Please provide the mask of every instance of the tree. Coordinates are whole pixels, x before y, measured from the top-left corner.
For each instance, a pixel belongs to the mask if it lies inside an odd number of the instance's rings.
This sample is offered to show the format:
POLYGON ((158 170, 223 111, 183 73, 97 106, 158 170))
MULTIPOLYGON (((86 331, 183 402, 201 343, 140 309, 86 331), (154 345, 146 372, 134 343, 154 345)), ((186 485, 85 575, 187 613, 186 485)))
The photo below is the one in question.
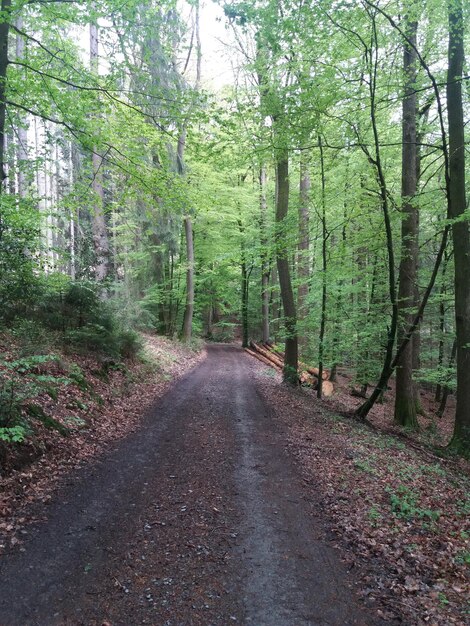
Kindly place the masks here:
POLYGON ((269 281, 271 272, 268 251, 267 228, 267 211, 266 188, 267 180, 266 165, 261 165, 259 173, 260 233, 261 257, 261 298, 262 302, 261 306, 262 324, 262 338, 263 342, 268 342, 270 338, 269 299, 270 301, 269 281))
MULTIPOLYGON (((307 313, 307 301, 309 290, 308 280, 310 275, 310 257, 309 250, 310 246, 309 225, 310 196, 311 188, 311 180, 305 153, 306 152, 302 151, 300 162, 299 203, 298 217, 299 221, 298 259, 297 268, 297 275, 299 283, 297 293, 297 304, 299 319, 305 318, 307 313)), ((307 337, 307 333, 303 333, 302 338, 299 337, 299 343, 301 351, 305 351, 308 345, 307 337)))
MULTIPOLYGON (((97 280, 101 282, 107 278, 109 270, 109 258, 110 252, 106 222, 105 218, 103 184, 103 171, 104 163, 102 158, 95 147, 92 150, 92 180, 93 202, 93 240, 96 259, 95 275, 97 280)), ((90 43, 90 66, 92 71, 98 76, 99 70, 99 54, 98 50, 99 42, 99 31, 97 23, 91 22, 89 27, 90 43)))
POLYGON ((452 220, 452 232, 454 252, 454 268, 455 310, 457 349, 457 382, 455 427, 451 445, 467 454, 470 450, 470 264, 470 242, 469 221, 466 213, 464 116, 462 96, 462 81, 464 57, 464 26, 463 9, 461 0, 449 0, 448 5, 449 34, 448 57, 447 98, 449 133, 449 186, 450 216, 452 220))
MULTIPOLYGON (((417 161, 418 157, 416 121, 417 109, 416 83, 417 67, 417 56, 416 51, 418 23, 412 6, 405 17, 406 23, 404 28, 407 38, 403 45, 404 49, 403 58, 404 90, 402 114, 402 182, 401 190, 403 214, 401 232, 401 258, 399 272, 398 307, 399 322, 398 329, 398 343, 400 344, 406 331, 413 321, 413 310, 417 278, 418 248, 418 209, 416 205, 417 179, 417 161)), ((413 342, 408 342, 398 361, 396 375, 395 421, 401 425, 413 428, 418 428, 417 415, 416 389, 413 380, 413 342)))

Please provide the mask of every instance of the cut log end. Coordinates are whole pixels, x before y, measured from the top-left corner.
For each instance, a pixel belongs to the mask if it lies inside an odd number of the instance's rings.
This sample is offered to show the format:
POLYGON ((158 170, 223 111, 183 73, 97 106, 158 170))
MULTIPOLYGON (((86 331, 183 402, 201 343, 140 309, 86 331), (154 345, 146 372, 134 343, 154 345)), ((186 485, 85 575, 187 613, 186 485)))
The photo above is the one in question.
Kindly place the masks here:
POLYGON ((322 396, 325 397, 329 397, 333 395, 334 391, 334 387, 333 383, 327 380, 323 380, 322 383, 322 396))

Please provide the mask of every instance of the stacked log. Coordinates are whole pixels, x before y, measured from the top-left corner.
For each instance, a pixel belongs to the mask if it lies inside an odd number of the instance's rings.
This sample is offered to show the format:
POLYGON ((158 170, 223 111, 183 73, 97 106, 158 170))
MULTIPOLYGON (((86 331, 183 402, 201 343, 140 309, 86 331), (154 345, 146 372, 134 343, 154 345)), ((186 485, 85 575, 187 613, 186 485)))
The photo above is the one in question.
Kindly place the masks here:
MULTIPOLYGON (((284 364, 284 354, 275 344, 269 343, 265 343, 250 341, 250 348, 245 348, 246 352, 259 360, 265 364, 270 366, 278 371, 282 371, 284 364)), ((308 366, 303 363, 299 363, 299 380, 301 384, 306 384, 310 385, 314 388, 318 387, 319 368, 308 366)), ((333 383, 328 380, 329 374, 329 370, 323 370, 322 375, 322 395, 326 397, 331 396, 334 390, 333 383)))
POLYGON ((282 371, 282 366, 279 365, 268 359, 263 355, 255 351, 245 347, 245 351, 252 356, 256 358, 265 364, 269 366, 273 367, 279 371, 282 371))
POLYGON ((264 345, 260 343, 256 343, 252 341, 250 343, 250 348, 255 352, 261 355, 273 364, 281 368, 282 369, 284 365, 284 361, 283 357, 272 351, 264 345))

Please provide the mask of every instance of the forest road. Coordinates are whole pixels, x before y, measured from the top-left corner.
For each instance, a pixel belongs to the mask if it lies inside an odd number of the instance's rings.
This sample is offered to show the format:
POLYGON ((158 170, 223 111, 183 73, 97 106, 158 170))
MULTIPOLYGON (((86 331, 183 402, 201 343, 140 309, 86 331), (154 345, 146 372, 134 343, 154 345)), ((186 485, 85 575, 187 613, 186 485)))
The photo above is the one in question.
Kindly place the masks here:
POLYGON ((282 429, 257 391, 253 370, 256 364, 236 346, 209 345, 207 359, 174 385, 146 415, 138 431, 114 444, 101 459, 67 476, 51 504, 36 511, 46 519, 29 528, 24 544, 3 557, 0 573, 0 626, 106 625, 123 626, 151 625, 156 626, 228 626, 232 624, 259 626, 374 626, 383 622, 357 604, 350 580, 336 550, 323 537, 323 530, 314 515, 315 497, 303 482, 287 452, 282 429))

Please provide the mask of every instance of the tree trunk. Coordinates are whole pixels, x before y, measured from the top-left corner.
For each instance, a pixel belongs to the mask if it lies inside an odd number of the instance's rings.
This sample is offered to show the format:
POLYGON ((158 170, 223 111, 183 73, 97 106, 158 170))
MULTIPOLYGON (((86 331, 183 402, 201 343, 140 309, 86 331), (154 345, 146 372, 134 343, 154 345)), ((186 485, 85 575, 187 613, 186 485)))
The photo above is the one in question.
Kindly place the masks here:
POLYGON ((470 280, 470 238, 468 217, 464 218, 466 207, 465 178, 465 153, 464 116, 462 98, 462 79, 464 56, 464 28, 462 0, 450 0, 448 4, 449 24, 449 33, 447 95, 449 133, 449 159, 450 217, 456 221, 452 225, 453 245, 454 243, 456 336, 457 342, 457 380, 455 425, 451 446, 467 454, 470 452, 470 280))
MULTIPOLYGON (((445 338, 445 304, 443 299, 445 294, 445 285, 442 285, 440 292, 441 299, 439 303, 439 337, 438 360, 438 370, 442 369, 444 360, 445 338)), ((436 386, 434 402, 439 402, 441 398, 442 386, 439 382, 436 386)))
POLYGON ((270 292, 270 309, 271 313, 270 317, 271 321, 270 328, 275 340, 278 338, 280 331, 280 319, 282 312, 281 310, 282 306, 280 294, 277 267, 276 263, 271 267, 270 280, 271 287, 270 292))
POLYGON ((266 231, 267 227, 266 175, 266 167, 261 166, 259 176, 260 198, 260 227, 261 235, 260 239, 261 247, 261 287, 262 309, 262 338, 263 342, 268 342, 270 337, 270 320, 269 311, 270 291, 269 287, 270 269, 267 235, 266 231))
POLYGON ((240 244, 241 250, 240 249, 241 257, 241 280, 242 298, 241 303, 242 325, 242 347, 244 348, 248 347, 249 339, 248 316, 249 279, 246 260, 246 253, 244 235, 244 227, 241 219, 238 219, 238 223, 241 240, 240 244))
POLYGON ((297 327, 296 309, 290 274, 288 247, 286 240, 286 219, 288 211, 289 197, 289 174, 288 155, 286 149, 278 155, 276 166, 277 192, 276 197, 276 253, 278 274, 284 313, 284 319, 286 335, 285 344, 285 362, 283 372, 284 381, 296 385, 298 384, 298 350, 297 327))
MULTIPOLYGON (((450 392, 449 382, 451 377, 448 377, 448 379, 444 385, 443 388, 442 396, 439 407, 437 411, 438 418, 442 418, 446 408, 448 396, 450 392)), ((448 369, 452 368, 455 360, 457 349, 457 343, 454 339, 451 352, 448 363, 448 369)))
POLYGON ((2 16, 0 23, 0 192, 6 177, 5 168, 5 131, 6 109, 5 95, 6 89, 6 82, 8 63, 8 44, 10 24, 9 23, 9 16, 11 5, 11 0, 2 0, 1 5, 2 16))
POLYGON ((327 299, 327 284, 326 280, 327 260, 327 240, 326 217, 325 182, 325 174, 323 148, 321 137, 318 137, 318 143, 320 152, 321 186, 321 201, 322 249, 322 297, 320 325, 319 344, 319 371, 317 391, 317 398, 322 399, 323 385, 324 351, 324 342, 326 323, 327 299))
MULTIPOLYGON (((309 209, 311 182, 307 163, 303 154, 300 163, 299 202, 298 218, 299 230, 298 253, 298 285, 297 302, 299 319, 303 320, 306 316, 307 312, 308 280, 310 272, 309 245, 310 247, 309 234, 309 209)), ((301 353, 305 353, 308 346, 308 339, 304 328, 304 331, 299 339, 299 347, 301 353)))
MULTIPOLYGON (((93 221, 92 226, 94 249, 96 258, 95 275, 97 281, 103 281, 107 278, 109 270, 109 257, 110 251, 104 209, 103 176, 102 168, 103 162, 101 155, 93 148, 92 159, 92 172, 93 178, 92 182, 93 200, 93 221)), ((98 73, 98 26, 94 23, 90 23, 90 64, 92 71, 98 73)))
MULTIPOLYGON (((28 155, 27 132, 27 116, 21 116, 17 131, 17 175, 18 195, 22 198, 26 196, 27 186, 27 178, 24 169, 27 162, 28 155)), ((25 42, 24 37, 18 33, 16 35, 16 57, 19 61, 24 59, 24 54, 25 42)), ((21 31, 23 27, 23 20, 21 16, 16 19, 16 27, 21 31)))
MULTIPOLYGON (((406 29, 409 41, 404 43, 404 89, 402 129, 402 186, 401 191, 402 199, 401 258, 399 270, 398 313, 399 317, 398 332, 398 344, 400 344, 414 317, 413 310, 415 303, 415 287, 417 279, 418 239, 418 210, 414 203, 417 189, 417 153, 416 108, 417 104, 416 91, 417 58, 416 47, 418 23, 406 17, 406 29)), ((398 361, 396 372, 396 393, 394 419, 398 424, 414 429, 418 428, 415 384, 413 380, 413 341, 407 343, 398 361)))
MULTIPOLYGON (((394 247, 392 226, 390 217, 388 191, 386 183, 384 169, 382 163, 376 113, 376 94, 378 67, 377 55, 373 61, 371 53, 371 62, 369 82, 370 106, 370 114, 374 140, 374 157, 365 149, 369 159, 373 162, 376 172, 376 177, 380 192, 381 207, 383 213, 386 236, 386 241, 388 265, 388 286, 391 309, 391 316, 390 325, 387 330, 387 340, 383 365, 379 380, 370 397, 355 412, 358 417, 365 419, 377 400, 382 397, 386 389, 388 381, 393 371, 393 356, 398 320, 398 312, 396 292, 394 247)), ((378 49, 377 33, 374 21, 374 46, 378 49)))
MULTIPOLYGON (((70 256, 69 263, 69 274, 72 280, 74 281, 76 277, 76 261, 75 252, 76 238, 75 217, 73 208, 69 208, 69 252, 70 256)), ((74 187, 75 177, 73 155, 73 145, 71 141, 67 143, 68 151, 68 190, 71 195, 74 187)))
POLYGON ((191 340, 192 334, 192 324, 194 308, 194 255, 193 234, 191 217, 187 215, 184 219, 184 225, 186 245, 187 268, 186 273, 186 305, 184 314, 183 329, 183 340, 187 342, 191 340))
MULTIPOLYGON (((193 232, 191 215, 187 214, 184 218, 184 228, 186 243, 187 271, 186 272, 186 305, 184 313, 183 330, 183 337, 184 341, 190 341, 192 336, 192 326, 194 310, 194 255, 193 232)), ((199 0, 196 4, 195 30, 196 40, 196 77, 195 90, 199 89, 201 77, 201 66, 202 58, 201 54, 200 29, 199 16, 200 18, 200 11, 199 0)), ((178 168, 180 175, 184 175, 184 154, 186 142, 187 130, 187 123, 185 120, 182 130, 178 139, 177 152, 178 168)))

